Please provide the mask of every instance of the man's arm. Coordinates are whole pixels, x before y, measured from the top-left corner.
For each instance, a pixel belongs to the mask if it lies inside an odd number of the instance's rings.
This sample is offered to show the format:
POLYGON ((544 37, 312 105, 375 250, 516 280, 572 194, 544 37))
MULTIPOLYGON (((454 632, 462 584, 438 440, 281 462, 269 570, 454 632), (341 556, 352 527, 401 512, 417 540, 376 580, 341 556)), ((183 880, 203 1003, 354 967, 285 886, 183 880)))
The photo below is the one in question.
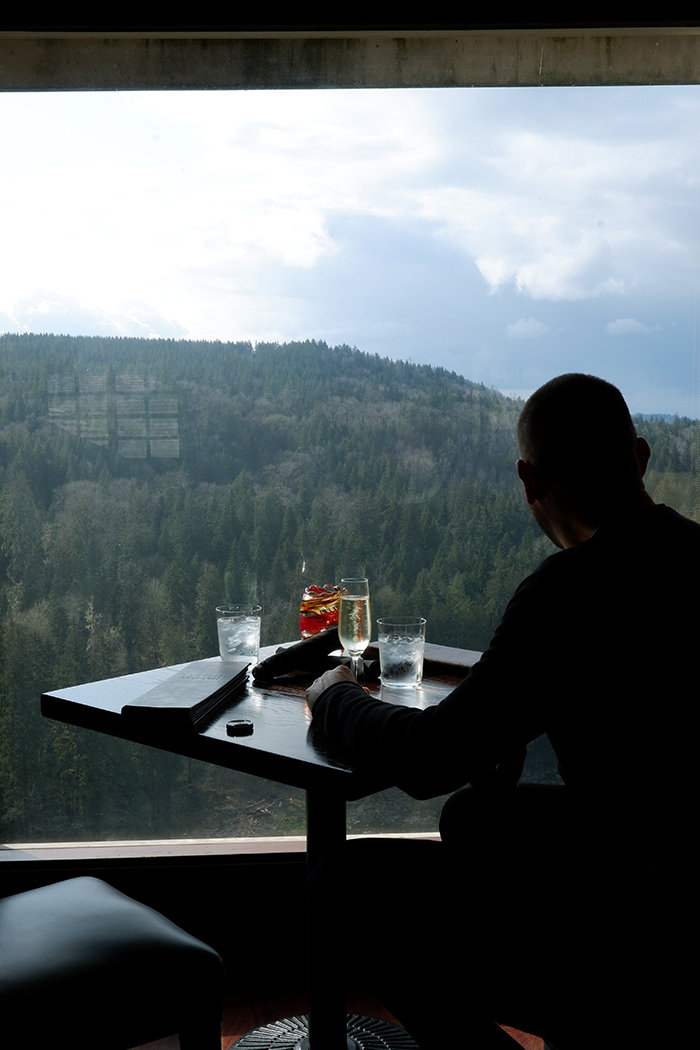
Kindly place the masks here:
POLYGON ((478 663, 468 677, 437 706, 423 710, 387 703, 368 695, 368 691, 357 683, 347 668, 332 669, 317 680, 307 693, 315 724, 338 746, 351 752, 361 765, 379 770, 414 798, 427 798, 450 792, 468 782, 485 789, 516 782, 522 770, 527 742, 542 731, 528 728, 533 722, 531 711, 523 722, 520 690, 508 691, 509 699, 505 704, 485 694, 490 676, 475 675, 478 663))
MULTIPOLYGON (((358 684, 354 676, 347 665, 342 664, 337 667, 331 669, 315 680, 311 687, 306 692, 306 701, 309 708, 312 713, 316 702, 320 695, 332 685, 344 682, 348 682, 358 684)), ((368 693, 367 689, 363 690, 368 693)))
POLYGON ((542 589, 538 572, 518 589, 487 651, 465 679, 439 705, 422 710, 386 703, 368 695, 346 668, 325 673, 307 692, 315 723, 338 747, 348 750, 362 766, 379 771, 415 798, 428 798, 452 791, 468 782, 484 786, 517 782, 527 744, 546 730, 545 709, 553 693, 549 676, 556 682, 556 641, 548 658, 537 666, 538 681, 525 684, 533 669, 533 657, 541 648, 540 632, 548 633, 542 622, 558 615, 547 588, 542 589))

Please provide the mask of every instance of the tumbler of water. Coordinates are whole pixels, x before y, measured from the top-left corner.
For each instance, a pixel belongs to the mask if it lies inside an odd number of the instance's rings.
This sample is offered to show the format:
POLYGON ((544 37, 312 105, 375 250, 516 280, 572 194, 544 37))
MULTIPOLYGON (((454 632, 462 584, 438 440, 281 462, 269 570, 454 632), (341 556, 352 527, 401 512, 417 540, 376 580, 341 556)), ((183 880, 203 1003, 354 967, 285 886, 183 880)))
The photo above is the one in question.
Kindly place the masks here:
POLYGON ((415 687, 421 683, 423 667, 426 619, 420 617, 382 618, 377 620, 381 678, 383 685, 404 688, 415 687))
POLYGON ((216 608, 219 649, 222 660, 229 661, 247 659, 253 664, 257 663, 260 644, 261 607, 256 605, 223 605, 216 608))

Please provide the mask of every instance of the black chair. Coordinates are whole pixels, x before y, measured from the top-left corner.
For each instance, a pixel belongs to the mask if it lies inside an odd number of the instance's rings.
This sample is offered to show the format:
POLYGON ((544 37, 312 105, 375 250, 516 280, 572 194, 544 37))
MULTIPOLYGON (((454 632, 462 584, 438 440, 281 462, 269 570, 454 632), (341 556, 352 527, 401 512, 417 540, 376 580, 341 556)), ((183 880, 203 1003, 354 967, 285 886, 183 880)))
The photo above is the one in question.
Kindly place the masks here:
POLYGON ((222 985, 223 963, 218 953, 173 924, 157 912, 133 900, 98 879, 81 877, 0 899, 0 1008, 4 1031, 22 1033, 22 1042, 27 1041, 30 1027, 54 1033, 76 1050, 124 1050, 178 1032, 182 1050, 221 1050, 222 985))

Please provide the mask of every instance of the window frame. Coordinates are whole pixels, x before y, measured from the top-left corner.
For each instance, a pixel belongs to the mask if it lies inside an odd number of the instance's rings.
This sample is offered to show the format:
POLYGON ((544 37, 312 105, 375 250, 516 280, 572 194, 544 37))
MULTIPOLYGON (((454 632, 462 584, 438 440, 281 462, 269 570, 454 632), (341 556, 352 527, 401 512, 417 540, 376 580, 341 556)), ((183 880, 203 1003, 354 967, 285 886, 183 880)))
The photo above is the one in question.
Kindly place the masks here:
MULTIPOLYGON (((347 28, 329 19, 324 25, 291 27, 259 26, 251 20, 229 29, 204 27, 179 30, 166 26, 127 27, 113 24, 67 27, 27 27, 7 21, 0 29, 0 91, 290 89, 409 87, 621 86, 627 84, 695 84, 700 82, 700 21, 694 24, 652 23, 627 25, 560 23, 553 27, 535 23, 402 26, 396 23, 381 24, 377 16, 373 23, 347 28)), ((62 850, 68 868, 99 865, 98 855, 111 864, 128 861, 122 845, 106 842, 88 859, 85 845, 18 847, 0 852, 0 859, 24 866, 45 862, 52 871, 62 850)), ((240 847, 239 854, 298 854, 303 847, 280 840, 276 845, 269 839, 262 845, 240 847)), ((176 843, 159 848, 141 842, 138 855, 145 864, 164 851, 172 857, 176 843)), ((201 850, 201 860, 220 852, 212 846, 201 850)), ((184 843, 177 856, 193 856, 184 843)))

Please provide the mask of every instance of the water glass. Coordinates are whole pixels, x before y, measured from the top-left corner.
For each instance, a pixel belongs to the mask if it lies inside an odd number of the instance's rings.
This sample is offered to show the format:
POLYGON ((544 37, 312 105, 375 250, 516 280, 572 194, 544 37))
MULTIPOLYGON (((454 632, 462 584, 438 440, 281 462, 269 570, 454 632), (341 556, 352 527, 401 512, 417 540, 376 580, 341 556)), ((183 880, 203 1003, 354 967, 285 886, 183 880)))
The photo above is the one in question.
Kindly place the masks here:
POLYGON ((378 628, 378 640, 382 683, 387 686, 403 688, 417 687, 422 682, 426 619, 419 617, 405 617, 403 618, 381 618, 377 620, 378 628))
POLYGON ((256 605, 225 605, 216 608, 219 649, 222 660, 229 661, 245 659, 257 664, 260 644, 261 607, 256 605))

